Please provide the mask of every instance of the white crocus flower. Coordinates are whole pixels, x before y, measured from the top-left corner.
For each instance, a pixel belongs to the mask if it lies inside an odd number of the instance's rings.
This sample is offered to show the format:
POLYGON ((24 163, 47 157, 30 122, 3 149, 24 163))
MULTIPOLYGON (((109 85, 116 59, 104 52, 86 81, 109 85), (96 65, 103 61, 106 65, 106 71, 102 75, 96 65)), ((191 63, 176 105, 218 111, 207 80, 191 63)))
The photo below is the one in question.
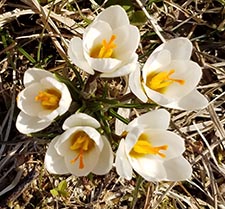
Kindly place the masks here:
POLYGON ((132 178, 132 171, 133 169, 147 181, 160 181, 164 180, 171 181, 179 181, 187 179, 191 176, 192 172, 191 166, 188 162, 182 155, 185 150, 184 140, 176 134, 167 130, 170 119, 170 114, 166 110, 158 109, 144 114, 136 118, 128 124, 124 132, 125 138, 121 140, 116 154, 115 164, 117 172, 120 176, 129 180, 132 178))
POLYGON ((207 99, 195 89, 200 80, 202 75, 202 72, 200 67, 197 63, 190 60, 191 55, 192 51, 192 43, 186 38, 175 38, 164 43, 155 49, 146 62, 143 67, 140 73, 139 67, 134 71, 130 74, 129 81, 129 85, 131 90, 138 98, 144 102, 151 100, 160 105, 166 107, 179 109, 190 110, 200 109, 206 107, 208 103, 207 99))
POLYGON ((113 159, 113 153, 110 145, 107 139, 95 129, 101 127, 98 121, 90 116, 86 114, 82 113, 78 113, 73 115, 66 119, 63 125, 64 133, 59 136, 55 137, 51 142, 47 150, 45 158, 45 166, 47 170, 51 173, 56 174, 65 174, 70 173, 76 176, 86 176, 91 172, 98 175, 103 175, 108 173, 112 167, 113 159))
POLYGON ((138 46, 140 39, 140 35, 137 27, 130 25, 128 17, 124 9, 117 5, 115 6, 111 6, 99 14, 95 19, 85 30, 83 36, 83 40, 77 37, 72 38, 70 42, 68 50, 68 54, 73 63, 85 71, 90 74, 94 74, 94 71, 97 71, 101 73, 101 77, 116 77, 126 75, 135 69, 138 57, 135 52, 138 46))
POLYGON ((21 111, 18 116, 16 122, 16 126, 19 131, 24 134, 33 133, 42 130, 50 125, 54 119, 58 116, 63 114, 69 109, 72 99, 69 91, 66 85, 60 82, 54 78, 53 74, 47 71, 36 68, 30 68, 25 72, 23 80, 24 85, 25 89, 21 91, 18 95, 17 100, 17 106, 21 111))

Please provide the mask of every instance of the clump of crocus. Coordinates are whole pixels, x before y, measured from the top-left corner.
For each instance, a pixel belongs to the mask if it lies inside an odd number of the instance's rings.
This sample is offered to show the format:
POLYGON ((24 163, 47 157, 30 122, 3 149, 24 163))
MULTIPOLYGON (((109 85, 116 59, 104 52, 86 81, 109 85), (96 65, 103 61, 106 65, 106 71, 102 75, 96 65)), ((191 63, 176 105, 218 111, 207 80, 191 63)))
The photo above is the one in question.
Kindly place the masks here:
POLYGON ((85 71, 90 74, 94 74, 94 71, 100 72, 102 77, 114 77, 123 76, 128 74, 136 68, 137 61, 138 57, 135 52, 138 46, 140 39, 140 35, 137 27, 130 25, 128 17, 125 11, 121 6, 115 5, 116 6, 111 6, 99 14, 95 19, 85 30, 83 35, 83 39, 76 37, 72 38, 69 44, 68 54, 73 63, 85 71))
POLYGON ((132 178, 133 169, 147 181, 160 181, 164 180, 171 181, 179 181, 189 179, 192 173, 192 169, 190 163, 181 155, 185 150, 184 140, 176 134, 167 130, 169 125, 170 115, 166 110, 158 109, 144 114, 136 118, 128 124, 123 134, 124 138, 120 142, 116 155, 115 165, 117 172, 120 176, 129 180, 132 178))
POLYGON ((206 107, 208 103, 207 99, 195 89, 200 80, 202 75, 202 72, 200 67, 197 63, 190 60, 191 55, 193 46, 191 42, 186 38, 176 38, 171 40, 170 40, 156 48, 147 60, 143 67, 141 72, 138 68, 130 74, 129 81, 129 85, 131 90, 138 98, 144 102, 153 101, 158 104, 165 107, 188 110, 200 109, 206 107))
POLYGON ((60 82, 54 78, 53 74, 47 71, 41 69, 35 68, 30 68, 25 72, 23 80, 24 85, 25 89, 21 91, 18 95, 17 100, 17 106, 21 111, 18 116, 16 122, 16 126, 18 130, 22 133, 27 134, 37 132, 49 126, 56 117, 61 115, 65 113, 69 109, 72 99, 69 91, 66 85, 60 82))
POLYGON ((56 174, 65 174, 69 173, 78 176, 86 176, 91 172, 98 175, 103 175, 108 173, 112 167, 113 159, 113 153, 110 145, 108 141, 105 136, 101 135, 97 130, 100 126, 99 122, 95 119, 87 114, 82 113, 78 113, 73 115, 66 119, 63 125, 64 133, 60 135, 55 137, 51 142, 47 150, 45 158, 45 166, 47 170, 51 173, 56 174))

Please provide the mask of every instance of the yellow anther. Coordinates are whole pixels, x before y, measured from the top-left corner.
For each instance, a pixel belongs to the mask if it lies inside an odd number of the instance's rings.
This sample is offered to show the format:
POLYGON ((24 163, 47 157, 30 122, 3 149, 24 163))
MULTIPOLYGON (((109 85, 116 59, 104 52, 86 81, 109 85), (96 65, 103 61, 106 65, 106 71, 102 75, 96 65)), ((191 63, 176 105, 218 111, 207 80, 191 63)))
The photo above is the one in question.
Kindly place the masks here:
POLYGON ((165 91, 167 87, 171 85, 174 82, 176 82, 182 85, 185 83, 185 80, 180 79, 176 79, 169 77, 176 71, 174 70, 173 69, 168 72, 169 71, 164 71, 157 73, 152 73, 148 74, 146 84, 150 89, 157 91, 161 93, 165 91))
POLYGON ((71 136, 71 144, 70 149, 73 151, 78 151, 78 153, 75 157, 75 158, 71 160, 71 163, 75 163, 79 158, 79 169, 83 169, 84 167, 84 163, 83 158, 84 152, 90 151, 94 146, 94 142, 84 131, 80 131, 71 136))
POLYGON ((61 94, 58 90, 54 89, 47 89, 44 91, 40 91, 38 94, 35 98, 36 101, 41 102, 41 104, 43 108, 48 110, 52 110, 56 109, 59 105, 59 102, 61 98, 61 94))
POLYGON ((154 155, 158 155, 163 158, 167 157, 166 156, 165 154, 160 152, 162 150, 166 150, 168 149, 168 145, 165 145, 153 147, 149 141, 148 139, 148 135, 144 133, 139 136, 138 140, 130 152, 130 155, 133 157, 141 157, 148 154, 154 155))
POLYGON ((98 46, 94 48, 93 48, 90 54, 91 57, 96 58, 112 58, 113 54, 114 48, 116 48, 116 44, 114 42, 116 38, 116 35, 113 34, 110 39, 108 43, 104 38, 101 45, 102 46, 98 46))

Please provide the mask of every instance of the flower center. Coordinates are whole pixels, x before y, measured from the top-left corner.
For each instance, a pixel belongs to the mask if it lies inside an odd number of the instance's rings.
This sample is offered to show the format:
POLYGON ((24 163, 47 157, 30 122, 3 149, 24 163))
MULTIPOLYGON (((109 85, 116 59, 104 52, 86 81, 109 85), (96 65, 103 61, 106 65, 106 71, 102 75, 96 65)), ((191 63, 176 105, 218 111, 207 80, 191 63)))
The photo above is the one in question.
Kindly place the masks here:
POLYGON ((71 160, 71 162, 72 164, 79 160, 79 169, 83 169, 84 168, 84 164, 83 157, 84 153, 90 151, 94 146, 95 142, 83 131, 78 131, 72 136, 71 140, 72 142, 70 148, 73 151, 79 152, 78 153, 75 157, 75 158, 71 160))
POLYGON ((41 104, 44 109, 51 110, 56 110, 54 109, 58 108, 60 99, 61 99, 61 94, 58 90, 54 89, 47 89, 44 91, 40 91, 36 97, 35 96, 35 101, 37 101, 41 102, 41 104))
POLYGON ((160 152, 162 150, 166 150, 168 149, 168 145, 164 145, 155 147, 152 146, 148 139, 149 138, 147 134, 143 133, 139 136, 138 140, 132 149, 129 154, 133 157, 138 158, 136 157, 141 157, 148 154, 154 155, 158 155, 163 158, 167 157, 166 156, 165 154, 160 152))
POLYGON ((115 47, 116 49, 116 44, 114 42, 116 38, 116 35, 113 34, 110 39, 108 43, 104 38, 101 45, 96 47, 91 51, 90 56, 94 58, 112 58, 113 55, 113 51, 115 47))
POLYGON ((159 92, 162 93, 166 90, 166 88, 172 84, 172 83, 176 82, 182 85, 185 83, 185 80, 180 79, 176 79, 169 77, 176 71, 174 70, 173 69, 168 72, 169 71, 164 71, 157 73, 151 73, 147 75, 147 80, 146 85, 151 89, 159 92))

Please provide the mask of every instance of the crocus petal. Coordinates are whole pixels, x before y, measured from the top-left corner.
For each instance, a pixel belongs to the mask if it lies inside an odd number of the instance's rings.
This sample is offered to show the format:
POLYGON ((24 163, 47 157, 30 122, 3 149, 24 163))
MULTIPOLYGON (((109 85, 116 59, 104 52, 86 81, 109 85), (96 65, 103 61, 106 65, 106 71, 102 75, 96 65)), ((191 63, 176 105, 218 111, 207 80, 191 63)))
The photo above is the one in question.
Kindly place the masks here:
POLYGON ((168 160, 172 158, 174 158, 181 155, 185 150, 185 148, 184 139, 182 138, 178 135, 170 131, 165 130, 161 130, 145 129, 144 132, 146 134, 149 136, 149 141, 153 147, 156 147, 166 145, 169 147, 167 148, 169 149, 160 151, 161 153, 165 154, 165 159, 157 155, 149 155, 153 158, 157 158, 161 160, 168 160))
POLYGON ((99 76, 102 77, 108 78, 112 77, 110 78, 115 77, 121 77, 127 75, 136 70, 137 63, 136 62, 133 62, 129 63, 121 67, 110 73, 111 72, 107 73, 103 73, 99 76))
POLYGON ((55 174, 65 174, 69 173, 64 162, 64 158, 57 153, 54 146, 57 141, 59 137, 60 136, 58 136, 54 138, 50 143, 45 156, 44 163, 45 167, 50 173, 55 174))
POLYGON ((67 112, 71 104, 72 100, 71 94, 70 93, 66 85, 64 83, 61 88, 61 98, 59 102, 59 106, 56 110, 58 114, 58 115, 62 115, 66 112, 67 112))
POLYGON ((167 50, 162 50, 151 54, 144 65, 142 69, 143 75, 144 84, 146 82, 146 78, 148 74, 156 70, 160 69, 164 66, 166 66, 170 64, 171 60, 171 53, 167 50))
POLYGON ((83 43, 81 39, 77 37, 73 37, 75 38, 72 38, 69 44, 68 51, 68 55, 74 64, 76 65, 88 73, 93 75, 94 73, 94 71, 90 66, 86 60, 84 56, 83 47, 83 43))
POLYGON ((43 78, 40 82, 46 89, 51 88, 49 89, 53 88, 57 89, 61 94, 61 97, 59 103, 59 107, 56 109, 55 110, 57 113, 57 115, 61 115, 65 113, 69 108, 72 101, 72 99, 69 91, 67 87, 64 83, 60 82, 55 79, 50 77, 45 77, 47 78, 43 78))
POLYGON ((41 130, 42 130, 50 125, 52 121, 47 121, 49 120, 42 119, 38 117, 32 117, 28 115, 21 111, 17 117, 16 123, 16 127, 21 133, 26 134, 37 132, 41 130))
POLYGON ((100 13, 95 19, 95 21, 97 21, 101 20, 109 23, 112 29, 114 29, 121 26, 122 25, 127 25, 129 24, 129 20, 127 15, 125 11, 121 6, 115 5, 116 6, 111 6, 100 13))
POLYGON ((93 149, 83 154, 83 162, 84 166, 81 170, 81 168, 79 168, 79 159, 77 162, 73 163, 70 161, 72 160, 76 157, 78 153, 74 151, 70 150, 69 149, 65 156, 64 157, 66 166, 69 172, 70 173, 76 176, 85 176, 87 175, 95 168, 98 161, 100 155, 100 151, 96 145, 93 149))
POLYGON ((102 138, 104 145, 99 157, 98 161, 95 168, 92 171, 92 173, 99 175, 104 175, 106 174, 111 170, 113 162, 113 154, 110 143, 109 142, 106 138, 107 137, 102 136, 102 138))
POLYGON ((139 66, 137 63, 136 68, 135 70, 134 68, 134 71, 130 73, 129 78, 129 86, 131 90, 138 98, 139 99, 143 102, 147 102, 148 100, 148 98, 143 90, 143 88, 141 82, 141 75, 139 66))
POLYGON ((87 58, 87 54, 89 56, 91 52, 90 50, 95 46, 101 45, 103 40, 110 40, 110 39, 112 35, 112 30, 110 26, 107 22, 99 21, 95 21, 88 27, 87 27, 85 32, 83 36, 83 42, 84 52, 86 52, 87 53, 83 55, 87 58))
POLYGON ((184 110, 196 110, 206 108, 208 104, 208 100, 200 93, 195 89, 192 92, 187 95, 183 97, 179 100, 172 103, 166 105, 166 107, 179 109, 184 110))
POLYGON ((78 113, 74 114, 67 118, 64 122, 62 127, 64 130, 77 126, 89 126, 95 128, 99 128, 100 126, 99 122, 97 120, 90 116, 86 114, 82 113, 78 113))
POLYGON ((113 35, 114 33, 116 36, 116 38, 115 43, 117 47, 114 50, 115 57, 121 60, 129 60, 131 55, 135 52, 137 48, 140 41, 140 36, 138 28, 134 26, 130 25, 125 25, 123 26, 122 26, 113 31, 113 35))
POLYGON ((128 128, 126 131, 128 130, 128 133, 125 138, 125 150, 127 154, 128 155, 138 140, 138 138, 141 134, 143 132, 143 128, 138 126, 135 126, 137 127, 133 127, 130 131, 128 128))
POLYGON ((129 180, 132 178, 132 168, 130 163, 127 157, 125 150, 125 145, 124 140, 123 138, 120 142, 119 146, 117 150, 115 162, 116 170, 117 172, 121 177, 126 179, 129 180))
POLYGON ((32 83, 39 82, 42 78, 49 77, 53 77, 53 74, 45 70, 44 70, 37 68, 30 68, 26 71, 25 71, 23 80, 25 87, 26 87, 32 84, 32 83))
POLYGON ((48 110, 43 110, 37 114, 38 117, 44 119, 42 120, 47 120, 52 121, 59 115, 57 111, 55 109, 54 111, 48 110))
POLYGON ((182 37, 178 37, 180 38, 176 38, 169 40, 158 47, 152 52, 154 53, 162 50, 166 50, 170 51, 171 55, 171 59, 174 60, 189 60, 191 56, 192 52, 192 48, 193 48, 191 41, 189 39, 182 37))
POLYGON ((44 91, 46 89, 39 83, 33 83, 21 91, 18 95, 17 100, 17 104, 18 108, 22 110, 25 113, 31 116, 37 116, 39 112, 43 111, 43 108, 40 103, 35 100, 35 98, 38 94, 40 91, 44 91))
POLYGON ((167 71, 169 69, 174 69, 175 71, 173 75, 170 77, 177 78, 184 80, 185 83, 182 85, 176 82, 172 83, 163 94, 164 96, 169 98, 170 97, 176 99, 180 98, 188 94, 196 87, 200 80, 202 76, 202 71, 199 65, 196 63, 192 61, 172 61, 169 66, 166 67, 167 71))
POLYGON ((143 85, 144 89, 146 93, 146 94, 148 97, 150 99, 156 103, 162 106, 166 106, 167 104, 172 103, 175 99, 171 97, 166 97, 165 95, 151 89, 147 86, 144 83, 143 85))
POLYGON ((163 165, 164 165, 166 172, 166 179, 164 180, 175 181, 181 181, 186 180, 190 178, 192 174, 192 168, 189 162, 182 156, 179 156, 181 157, 170 159, 169 161, 165 161, 163 165))
POLYGON ((143 129, 147 128, 152 129, 167 129, 169 125, 170 119, 170 115, 168 111, 164 109, 157 109, 159 110, 154 110, 146 113, 136 118, 128 124, 127 128, 127 132, 135 127, 140 127, 143 129))
POLYGON ((75 133, 78 131, 83 131, 95 142, 95 146, 98 147, 99 150, 102 151, 103 145, 104 145, 102 141, 101 136, 97 130, 91 127, 85 126, 78 126, 68 129, 62 134, 61 135, 59 139, 55 145, 55 149, 57 150, 58 154, 63 155, 61 156, 66 156, 69 150, 70 150, 69 148, 71 145, 70 137, 75 133))
POLYGON ((95 58, 87 57, 87 60, 89 64, 90 64, 93 69, 99 72, 108 73, 110 73, 118 67, 122 62, 123 61, 113 58, 95 58))
POLYGON ((163 161, 152 159, 146 158, 148 157, 136 158, 131 158, 130 156, 129 160, 133 169, 145 179, 145 180, 150 181, 157 181, 161 179, 165 179, 166 177, 166 172, 163 165, 163 161))

